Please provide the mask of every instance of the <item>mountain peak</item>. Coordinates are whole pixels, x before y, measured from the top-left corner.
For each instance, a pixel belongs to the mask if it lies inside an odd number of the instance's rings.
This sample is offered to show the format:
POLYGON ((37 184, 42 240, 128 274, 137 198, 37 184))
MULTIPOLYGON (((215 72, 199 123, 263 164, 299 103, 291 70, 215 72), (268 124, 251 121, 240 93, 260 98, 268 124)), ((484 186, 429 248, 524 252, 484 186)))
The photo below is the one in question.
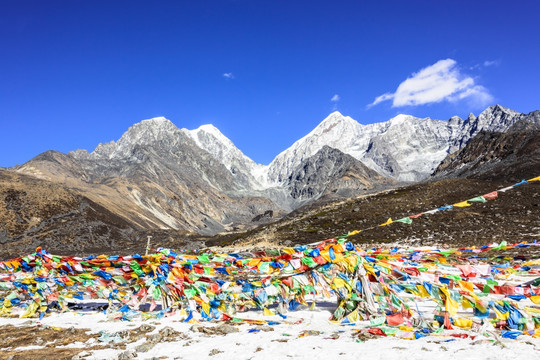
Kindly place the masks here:
POLYGON ((217 128, 212 124, 203 124, 205 125, 201 125, 197 130, 203 130, 209 132, 216 132, 220 134, 221 134, 220 130, 217 128))
POLYGON ((519 114, 518 112, 511 109, 498 104, 490 106, 487 109, 482 112, 482 114, 487 113, 500 113, 515 114, 519 114))
POLYGON ((193 140, 197 146, 206 151, 225 166, 235 177, 236 181, 248 187, 259 189, 266 180, 265 170, 265 166, 257 164, 238 149, 231 140, 224 135, 218 128, 211 124, 205 124, 196 129, 192 130, 182 129, 181 131, 193 140))
POLYGON ((146 119, 139 122, 131 126, 124 135, 129 134, 135 132, 137 133, 142 132, 150 132, 154 134, 158 134, 162 131, 170 131, 178 129, 174 123, 164 117, 153 117, 155 118, 146 119))
POLYGON ((338 111, 334 111, 325 118, 321 123, 330 122, 343 121, 352 120, 354 121, 351 117, 345 116, 341 113, 338 111))
POLYGON ((222 142, 227 144, 231 143, 232 144, 231 140, 226 137, 220 130, 213 125, 211 124, 203 124, 205 125, 201 125, 198 129, 192 130, 192 132, 198 134, 202 132, 205 133, 210 134, 222 142))
POLYGON ((331 114, 330 113, 328 117, 336 116, 340 116, 344 117, 343 116, 340 112, 336 110, 337 111, 333 111, 331 114))
POLYGON ((417 118, 411 115, 403 114, 399 114, 389 120, 389 122, 391 125, 395 125, 400 124, 409 120, 412 120, 417 119, 417 118))
POLYGON ((192 130, 183 129, 183 131, 191 137, 199 147, 200 147, 219 157, 220 155, 216 154, 212 149, 213 149, 217 146, 222 149, 229 149, 229 151, 236 148, 232 141, 228 138, 217 128, 211 124, 205 124, 196 129, 192 130))
POLYGON ((160 116, 161 117, 156 117, 148 119, 143 120, 138 123, 135 124, 131 127, 155 127, 160 128, 173 126, 176 127, 171 121, 164 117, 160 116))
POLYGON ((335 128, 341 129, 342 128, 355 127, 361 125, 357 121, 348 116, 344 116, 338 111, 334 111, 321 122, 311 133, 319 133, 323 134, 328 132, 335 128))
POLYGON ((169 122, 171 121, 166 118, 162 116, 157 116, 159 117, 155 117, 148 119, 143 120, 143 121, 147 121, 162 122, 169 122))
POLYGON ((162 140, 166 138, 173 139, 179 130, 172 122, 164 117, 157 117, 143 120, 129 127, 117 142, 113 141, 106 143, 100 143, 91 154, 95 158, 122 158, 126 156, 136 144, 150 144, 156 141, 162 140))

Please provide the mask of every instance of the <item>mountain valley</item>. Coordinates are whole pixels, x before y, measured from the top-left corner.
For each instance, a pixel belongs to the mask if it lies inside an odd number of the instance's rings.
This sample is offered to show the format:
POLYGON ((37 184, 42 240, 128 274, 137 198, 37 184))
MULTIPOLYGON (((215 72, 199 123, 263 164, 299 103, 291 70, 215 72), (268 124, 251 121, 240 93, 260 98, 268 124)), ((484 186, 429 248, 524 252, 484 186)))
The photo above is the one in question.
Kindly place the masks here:
MULTIPOLYGON (((267 166, 256 163, 245 155, 213 125, 204 125, 194 130, 180 129, 164 117, 145 120, 130 127, 118 141, 100 144, 91 152, 78 149, 67 154, 48 150, 20 166, 0 170, 0 239, 3 256, 29 251, 42 244, 56 251, 90 253, 140 246, 150 234, 158 244, 189 247, 234 243, 255 244, 259 242, 281 244, 310 242, 381 222, 386 215, 399 216, 431 206, 441 206, 488 189, 535 176, 540 168, 540 110, 525 115, 495 104, 477 116, 471 115, 465 120, 455 116, 446 121, 399 115, 386 122, 363 125, 337 112, 332 113, 311 132, 281 153, 267 166)), ((394 227, 395 233, 384 228, 356 235, 359 242, 411 241, 431 236, 435 231, 450 242, 461 235, 450 232, 437 220, 432 224, 427 220, 426 233, 403 233, 401 225, 394 227)), ((525 225, 516 218, 529 219, 533 238, 540 227, 532 214, 519 215, 519 210, 504 207, 493 214, 505 211, 517 214, 512 226, 505 221, 501 233, 525 225)), ((538 205, 538 187, 532 185, 519 196, 530 196, 528 211, 538 205)), ((480 216, 489 218, 490 227, 497 229, 497 218, 488 217, 488 203, 480 216)), ((474 234, 473 224, 479 220, 471 214, 469 234, 474 234)), ((472 235, 470 239, 490 239, 472 235)), ((443 214, 441 221, 451 221, 443 214)))

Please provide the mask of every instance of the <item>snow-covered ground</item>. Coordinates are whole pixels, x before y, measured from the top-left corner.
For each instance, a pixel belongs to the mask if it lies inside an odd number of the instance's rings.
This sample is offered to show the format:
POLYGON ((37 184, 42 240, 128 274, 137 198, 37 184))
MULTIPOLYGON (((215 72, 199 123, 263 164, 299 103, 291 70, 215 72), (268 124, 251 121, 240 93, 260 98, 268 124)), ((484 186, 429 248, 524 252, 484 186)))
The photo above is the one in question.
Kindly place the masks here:
MULTIPOLYGON (((87 328, 96 333, 101 333, 101 340, 91 339, 84 343, 67 345, 85 349, 100 343, 109 345, 103 349, 85 350, 74 357, 81 359, 114 359, 123 358, 150 359, 154 358, 167 359, 315 359, 405 359, 454 359, 458 357, 464 359, 540 359, 540 339, 525 335, 519 336, 516 340, 487 337, 470 332, 474 339, 435 335, 413 340, 390 337, 358 338, 358 327, 337 325, 328 321, 335 302, 319 303, 314 310, 305 309, 288 313, 286 319, 276 316, 263 316, 262 311, 252 311, 236 315, 244 319, 274 320, 279 325, 260 325, 245 323, 233 326, 239 331, 221 335, 209 335, 192 328, 194 324, 183 322, 184 316, 177 314, 159 319, 123 321, 108 320, 106 314, 95 312, 86 313, 72 312, 52 314, 41 319, 0 318, 0 327, 8 324, 26 326, 35 324, 60 328, 87 328), (127 344, 125 349, 115 348, 114 344, 121 341, 126 330, 135 330, 144 324, 155 327, 145 335, 157 334, 163 329, 169 327, 183 334, 171 342, 160 342, 143 350, 139 347, 147 341, 145 337, 127 344)), ((201 322, 194 326, 215 327, 220 325, 212 322, 201 322)), ((429 304, 423 304, 420 311, 429 311, 429 304)), ((42 348, 45 353, 50 350, 43 344, 42 348)), ((27 348, 36 349, 36 345, 27 348)), ((467 332, 455 331, 462 334, 467 332)))

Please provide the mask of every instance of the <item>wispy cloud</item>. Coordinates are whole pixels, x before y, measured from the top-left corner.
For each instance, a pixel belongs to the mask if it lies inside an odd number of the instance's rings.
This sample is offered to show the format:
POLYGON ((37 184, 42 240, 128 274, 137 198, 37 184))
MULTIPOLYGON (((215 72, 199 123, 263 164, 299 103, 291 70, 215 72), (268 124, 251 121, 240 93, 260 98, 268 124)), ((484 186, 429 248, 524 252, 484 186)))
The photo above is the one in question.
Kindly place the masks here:
POLYGON ((338 108, 338 103, 340 100, 341 99, 339 95, 338 94, 334 94, 330 100, 333 104, 332 109, 332 111, 336 111, 338 108))
POLYGON ((494 66, 498 66, 500 64, 500 60, 486 60, 486 62, 485 60, 483 64, 484 66, 485 67, 494 66))
POLYGON ((230 73, 224 73, 222 76, 227 79, 231 79, 231 80, 235 78, 233 74, 234 73, 228 72, 230 73))
POLYGON ((456 61, 452 59, 444 59, 422 69, 418 72, 413 74, 399 85, 396 91, 392 93, 386 93, 379 96, 368 106, 368 108, 388 100, 392 100, 392 107, 414 106, 445 101, 455 102, 466 98, 477 106, 483 106, 493 101, 493 97, 485 87, 476 84, 474 79, 467 75, 461 73, 456 61))

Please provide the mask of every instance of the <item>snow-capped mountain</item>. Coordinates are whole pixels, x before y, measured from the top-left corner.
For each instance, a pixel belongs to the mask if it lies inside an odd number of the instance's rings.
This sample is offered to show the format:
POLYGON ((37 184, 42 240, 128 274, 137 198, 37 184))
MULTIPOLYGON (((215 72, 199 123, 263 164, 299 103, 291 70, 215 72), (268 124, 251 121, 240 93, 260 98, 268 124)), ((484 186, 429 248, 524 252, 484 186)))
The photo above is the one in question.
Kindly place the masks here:
MULTIPOLYGON (((447 155, 461 149, 480 131, 504 132, 518 121, 530 115, 522 114, 496 104, 486 109, 477 118, 472 114, 465 120, 455 116, 446 121, 400 114, 385 122, 362 125, 357 121, 336 111, 331 114, 309 133, 280 154, 267 166, 258 164, 244 154, 225 136, 214 125, 203 125, 194 130, 180 129, 170 121, 162 117, 142 121, 130 127, 118 141, 101 144, 90 154, 83 150, 77 150, 70 154, 79 159, 137 161, 135 147, 149 144, 166 153, 181 144, 195 146, 209 154, 218 163, 224 166, 231 174, 235 184, 226 190, 263 191, 268 188, 283 187, 292 173, 307 159, 313 156, 325 146, 337 149, 353 157, 384 176, 403 181, 417 181, 428 177, 447 155)), ((532 116, 532 121, 539 121, 537 117, 532 116)))
POLYGON ((200 148, 205 150, 210 153, 213 157, 224 165, 235 177, 240 183, 248 189, 262 190, 267 187, 266 166, 255 162, 244 154, 234 145, 232 141, 225 136, 213 125, 207 123, 194 130, 181 129, 182 131, 190 137, 200 148))
POLYGON ((234 145, 215 128, 207 125, 192 131, 179 128, 167 119, 161 117, 142 121, 132 126, 116 141, 98 145, 92 153, 81 149, 67 154, 37 157, 16 170, 28 174, 36 174, 51 180, 59 180, 59 174, 82 174, 69 182, 72 187, 83 191, 95 201, 105 205, 141 227, 155 227, 214 233, 233 228, 239 224, 245 224, 258 215, 267 211, 279 213, 280 209, 273 201, 251 190, 260 186, 249 172, 258 166, 240 152, 234 145))
POLYGON ((14 169, 17 172, 61 183, 140 228, 178 229, 210 234, 241 227, 268 213, 284 213, 322 197, 350 196, 371 190, 392 186, 397 181, 415 181, 427 178, 449 154, 461 149, 481 131, 495 131, 504 132, 521 120, 540 125, 540 111, 525 115, 497 105, 488 108, 477 117, 471 114, 465 121, 457 116, 445 121, 399 115, 385 122, 363 125, 351 118, 336 112, 332 113, 312 131, 281 153, 268 166, 257 164, 238 149, 231 141, 212 125, 204 125, 194 130, 182 129, 163 117, 144 120, 132 126, 116 141, 100 144, 91 152, 78 150, 65 154, 49 151, 14 169))
POLYGON ((133 157, 133 151, 136 146, 147 145, 159 142, 165 143, 171 146, 175 146, 182 139, 181 132, 171 121, 163 117, 158 117, 150 119, 144 120, 131 126, 122 136, 118 141, 111 141, 107 143, 101 143, 88 155, 84 154, 85 150, 73 152, 73 155, 83 158, 97 160, 101 159, 116 160, 137 160, 133 157))
POLYGON ((326 145, 330 147, 335 148, 358 159, 362 153, 367 147, 370 137, 380 132, 380 128, 386 127, 386 123, 375 124, 364 126, 353 119, 343 115, 336 111, 331 114, 325 119, 313 130, 308 134, 294 143, 293 145, 278 155, 270 164, 268 170, 268 178, 271 183, 278 184, 282 183, 304 160, 314 155, 326 145))
MULTIPOLYGON (((352 156, 383 175, 402 181, 417 181, 428 177, 448 154, 460 149, 473 137, 481 131, 493 131, 504 132, 518 121, 528 116, 503 107, 498 104, 488 108, 477 117, 472 114, 465 120, 455 116, 446 121, 427 118, 419 118, 408 115, 398 115, 386 122, 363 125, 352 119, 337 112, 332 113, 312 131, 277 156, 269 166, 268 176, 271 183, 281 184, 293 170, 305 159, 313 155, 325 145, 338 149, 352 156)), ((532 121, 539 121, 534 116, 532 121)))

